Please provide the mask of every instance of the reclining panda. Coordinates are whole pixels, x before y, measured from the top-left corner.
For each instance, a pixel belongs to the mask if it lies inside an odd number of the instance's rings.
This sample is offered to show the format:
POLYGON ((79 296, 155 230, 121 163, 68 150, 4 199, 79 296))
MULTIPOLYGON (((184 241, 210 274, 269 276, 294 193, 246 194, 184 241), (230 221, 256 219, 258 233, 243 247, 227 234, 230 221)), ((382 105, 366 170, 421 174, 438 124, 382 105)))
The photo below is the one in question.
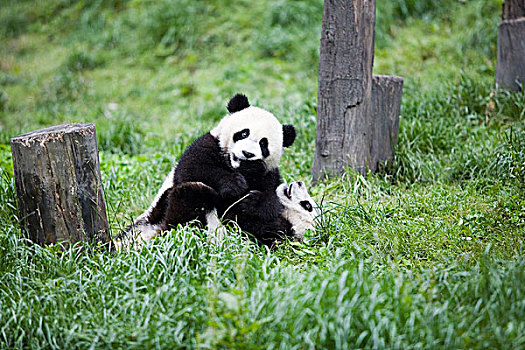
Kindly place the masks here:
POLYGON ((290 193, 287 197, 283 188, 277 191, 282 182, 278 168, 283 148, 292 145, 296 137, 295 128, 291 125, 282 125, 270 112, 250 105, 245 95, 237 94, 229 102, 227 108, 229 113, 220 121, 216 127, 193 142, 183 154, 178 163, 171 171, 149 209, 144 212, 127 231, 139 232, 138 240, 149 240, 162 230, 197 219, 208 226, 208 231, 213 233, 220 225, 218 218, 235 221, 243 231, 250 233, 258 242, 271 246, 284 238, 296 239, 303 234, 294 232, 294 227, 299 227, 298 222, 293 223, 283 215, 291 211, 283 211, 283 205, 292 205, 290 193))

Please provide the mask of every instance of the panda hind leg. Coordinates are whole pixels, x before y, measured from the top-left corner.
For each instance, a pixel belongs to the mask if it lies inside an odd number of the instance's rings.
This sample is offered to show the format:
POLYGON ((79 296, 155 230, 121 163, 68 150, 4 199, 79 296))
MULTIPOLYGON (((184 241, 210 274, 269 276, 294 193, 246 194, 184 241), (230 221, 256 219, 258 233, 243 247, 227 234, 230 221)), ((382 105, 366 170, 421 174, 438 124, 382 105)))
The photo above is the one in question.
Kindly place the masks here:
POLYGON ((169 196, 169 202, 163 222, 162 226, 163 230, 174 228, 180 224, 186 224, 192 221, 196 220, 202 224, 206 224, 211 213, 215 212, 219 196, 215 190, 201 182, 188 182, 173 187, 169 196))

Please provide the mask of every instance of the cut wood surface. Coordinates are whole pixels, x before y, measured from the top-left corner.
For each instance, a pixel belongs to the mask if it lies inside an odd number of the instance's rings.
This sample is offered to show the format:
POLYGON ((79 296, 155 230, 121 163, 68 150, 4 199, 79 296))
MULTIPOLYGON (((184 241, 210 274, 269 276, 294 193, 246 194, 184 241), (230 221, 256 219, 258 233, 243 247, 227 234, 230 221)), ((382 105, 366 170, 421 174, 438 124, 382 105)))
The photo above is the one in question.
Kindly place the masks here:
POLYGON ((67 245, 77 241, 99 241, 106 242, 108 238, 108 225, 101 181, 95 125, 88 123, 76 123, 56 126, 20 135, 11 139, 11 145, 19 209, 22 231, 33 241, 41 245, 62 242, 67 245))

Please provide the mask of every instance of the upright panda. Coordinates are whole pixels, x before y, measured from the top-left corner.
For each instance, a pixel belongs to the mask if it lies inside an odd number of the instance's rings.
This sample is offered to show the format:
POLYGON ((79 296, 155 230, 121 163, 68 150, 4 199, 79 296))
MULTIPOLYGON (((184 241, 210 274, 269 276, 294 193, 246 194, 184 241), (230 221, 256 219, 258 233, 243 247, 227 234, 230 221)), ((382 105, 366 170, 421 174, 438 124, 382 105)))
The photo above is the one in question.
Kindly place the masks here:
MULTIPOLYGON (((272 244, 280 235, 278 230, 282 227, 276 223, 282 212, 283 208, 275 190, 282 183, 278 167, 283 148, 292 145, 296 136, 295 128, 291 125, 282 125, 270 112, 250 105, 245 95, 237 94, 229 101, 227 108, 229 113, 220 121, 216 127, 193 142, 183 154, 175 168, 170 173, 150 208, 137 219, 130 229, 139 231, 143 240, 149 239, 165 227, 164 219, 180 205, 171 194, 174 189, 186 183, 202 183, 217 193, 214 210, 208 210, 205 215, 209 220, 215 213, 219 217, 235 220, 243 230, 254 234, 255 238, 265 244, 272 244)), ((188 221, 195 219, 194 215, 189 215, 188 221)), ((206 203, 202 207, 211 207, 211 203, 206 203)))

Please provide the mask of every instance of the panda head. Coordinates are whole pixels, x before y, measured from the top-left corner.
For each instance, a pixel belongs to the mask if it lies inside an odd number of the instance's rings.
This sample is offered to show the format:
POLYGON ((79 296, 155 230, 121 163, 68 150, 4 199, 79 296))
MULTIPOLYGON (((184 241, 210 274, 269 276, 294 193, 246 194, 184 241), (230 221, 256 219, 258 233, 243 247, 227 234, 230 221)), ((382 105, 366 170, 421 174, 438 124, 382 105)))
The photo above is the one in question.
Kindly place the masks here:
POLYGON ((237 93, 229 102, 227 108, 229 112, 210 133, 218 139, 219 145, 233 168, 238 168, 242 161, 247 161, 262 160, 268 169, 273 169, 277 167, 280 161, 283 147, 288 147, 293 144, 296 136, 295 128, 291 125, 282 125, 273 114, 263 109, 256 107, 250 105, 246 96, 237 93))
POLYGON ((300 181, 289 183, 289 185, 283 183, 276 188, 276 193, 283 207, 282 216, 289 221, 294 232, 295 240, 302 241, 306 229, 315 230, 315 220, 320 214, 319 208, 310 196, 304 183, 300 181))
POLYGON ((276 190, 276 193, 281 203, 289 212, 295 212, 299 219, 310 221, 312 222, 320 213, 318 207, 309 194, 305 184, 301 181, 297 181, 289 184, 283 183, 278 186, 276 190))

